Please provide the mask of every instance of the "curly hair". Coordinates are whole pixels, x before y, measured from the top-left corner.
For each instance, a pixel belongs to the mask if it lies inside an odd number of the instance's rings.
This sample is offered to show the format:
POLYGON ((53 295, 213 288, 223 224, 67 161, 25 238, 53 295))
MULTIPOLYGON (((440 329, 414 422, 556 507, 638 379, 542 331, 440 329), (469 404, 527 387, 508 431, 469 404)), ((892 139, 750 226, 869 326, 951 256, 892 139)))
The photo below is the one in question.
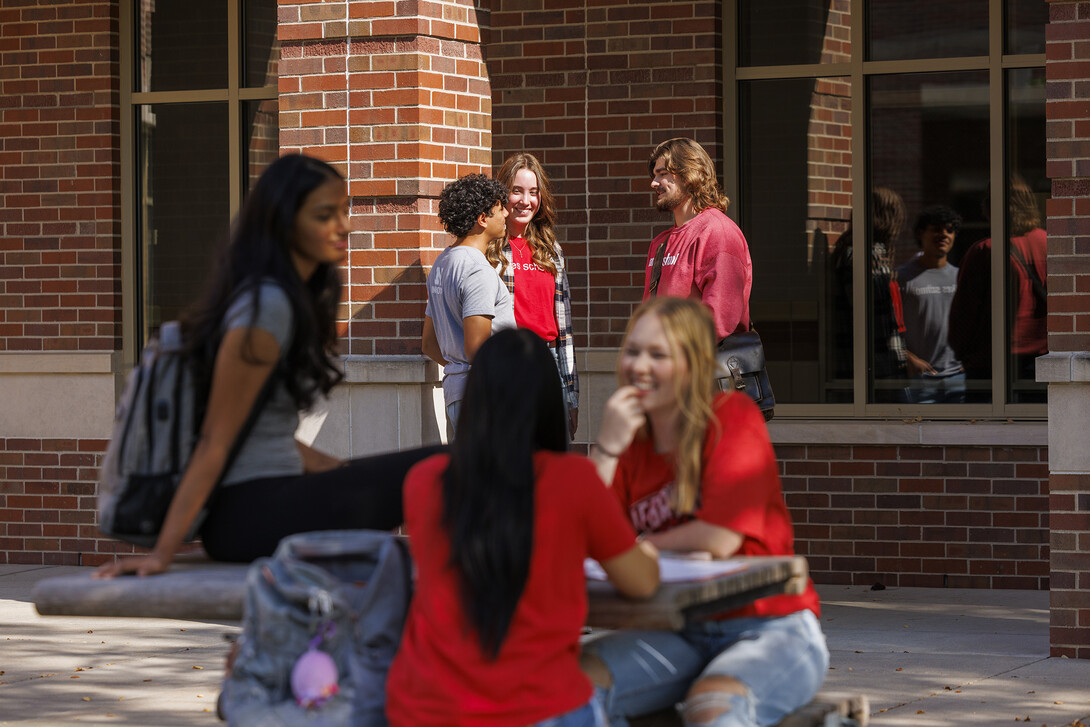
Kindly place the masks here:
POLYGON ((482 174, 470 174, 446 185, 440 195, 438 217, 447 232, 458 238, 464 237, 472 231, 480 214, 488 215, 496 206, 506 201, 509 192, 503 184, 482 174))
POLYGON ((914 230, 917 236, 917 243, 923 245, 918 235, 933 225, 943 229, 950 227, 955 234, 959 231, 962 221, 961 215, 951 208, 943 205, 936 205, 924 209, 917 218, 914 230))
POLYGON ((683 187, 691 196, 694 209, 699 212, 711 207, 717 208, 725 213, 730 203, 729 199, 720 189, 713 161, 701 145, 692 139, 681 137, 677 137, 660 143, 651 154, 648 160, 648 175, 654 178, 656 161, 662 157, 666 169, 680 179, 683 187))

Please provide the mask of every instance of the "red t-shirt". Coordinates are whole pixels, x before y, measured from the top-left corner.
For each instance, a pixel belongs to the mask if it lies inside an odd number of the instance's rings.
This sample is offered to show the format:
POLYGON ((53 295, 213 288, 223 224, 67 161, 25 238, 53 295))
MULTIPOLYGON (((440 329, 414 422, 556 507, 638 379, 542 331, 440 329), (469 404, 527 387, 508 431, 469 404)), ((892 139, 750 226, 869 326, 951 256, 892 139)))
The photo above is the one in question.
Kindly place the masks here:
POLYGON ((752 266, 747 241, 734 221, 717 208, 707 208, 683 225, 669 228, 655 237, 648 251, 643 299, 648 300, 654 261, 659 244, 666 239, 666 246, 656 295, 698 299, 710 307, 713 313, 718 337, 723 338, 733 333, 747 331, 749 326, 749 301, 752 284, 752 266))
MULTIPOLYGON (((664 455, 656 453, 651 438, 638 437, 619 459, 612 487, 637 531, 650 533, 664 531, 694 518, 738 532, 743 538, 738 555, 793 555, 793 527, 783 499, 776 461, 763 416, 749 397, 739 393, 716 394, 713 404, 714 417, 720 424, 720 432, 710 421, 704 449, 702 479, 697 506, 692 515, 683 516, 674 511, 670 497, 675 477, 673 466, 664 455)), ((735 611, 719 614, 717 618, 787 615, 807 608, 820 616, 819 598, 810 582, 802 595, 770 596, 735 611)))
POLYGON ((448 455, 436 455, 415 466, 407 475, 404 488, 405 522, 417 571, 417 583, 398 654, 392 664, 387 683, 387 715, 393 727, 476 725, 497 726, 525 725, 576 709, 590 699, 593 687, 578 665, 579 639, 588 609, 583 559, 609 560, 635 546, 635 534, 590 461, 578 455, 541 452, 534 456, 537 476, 531 564, 525 588, 496 661, 485 660, 476 631, 471 628, 461 607, 456 576, 449 565, 450 541, 441 523, 442 477, 449 460, 448 455))
POLYGON ((524 238, 520 237, 508 238, 512 251, 512 267, 514 278, 514 312, 517 325, 529 329, 549 343, 558 337, 558 326, 555 313, 555 300, 556 282, 553 275, 533 262, 532 251, 524 238))

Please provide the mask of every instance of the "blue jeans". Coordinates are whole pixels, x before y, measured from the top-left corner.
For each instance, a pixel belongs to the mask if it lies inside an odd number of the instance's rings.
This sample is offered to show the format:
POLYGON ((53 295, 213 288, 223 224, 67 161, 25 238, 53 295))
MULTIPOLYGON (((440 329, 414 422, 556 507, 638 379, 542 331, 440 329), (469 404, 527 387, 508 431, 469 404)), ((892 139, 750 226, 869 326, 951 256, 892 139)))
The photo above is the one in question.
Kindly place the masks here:
POLYGON ((609 727, 605 712, 600 701, 599 696, 595 693, 586 704, 574 710, 536 723, 529 727, 609 727))
POLYGON ((610 688, 598 689, 613 727, 627 727, 627 717, 645 715, 676 704, 687 726, 708 724, 717 727, 751 727, 772 725, 811 700, 822 684, 829 664, 829 654, 819 623, 812 612, 805 610, 784 617, 732 619, 724 621, 706 621, 689 624, 679 632, 653 631, 616 631, 590 637, 583 645, 584 654, 596 656, 607 666, 614 682, 610 688), (729 676, 738 680, 747 688, 747 695, 722 694, 691 700, 692 704, 681 703, 698 677, 729 676), (702 701, 706 707, 728 707, 714 722, 695 722, 686 713, 686 706, 699 715, 702 701))
POLYGON ((452 435, 456 432, 456 427, 461 406, 461 400, 458 400, 445 406, 446 413, 449 421, 450 431, 452 435))
POLYGON ((938 376, 924 375, 912 378, 908 389, 910 403, 961 403, 965 401, 966 393, 966 375, 963 371, 945 376, 938 376))

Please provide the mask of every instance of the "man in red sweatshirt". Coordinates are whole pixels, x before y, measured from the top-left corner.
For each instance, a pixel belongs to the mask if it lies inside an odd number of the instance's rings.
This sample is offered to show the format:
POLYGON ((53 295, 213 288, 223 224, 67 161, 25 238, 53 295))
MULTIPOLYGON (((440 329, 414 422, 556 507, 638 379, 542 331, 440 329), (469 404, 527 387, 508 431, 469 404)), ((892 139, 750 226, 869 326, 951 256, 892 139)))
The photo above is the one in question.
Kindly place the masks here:
POLYGON ((730 202, 718 185, 714 164, 705 150, 696 142, 687 138, 674 138, 659 144, 649 157, 648 168, 657 209, 674 213, 674 226, 658 235, 649 247, 643 298, 666 296, 698 298, 712 309, 719 339, 749 329, 749 299, 752 283, 752 266, 747 242, 737 225, 725 213, 730 202))

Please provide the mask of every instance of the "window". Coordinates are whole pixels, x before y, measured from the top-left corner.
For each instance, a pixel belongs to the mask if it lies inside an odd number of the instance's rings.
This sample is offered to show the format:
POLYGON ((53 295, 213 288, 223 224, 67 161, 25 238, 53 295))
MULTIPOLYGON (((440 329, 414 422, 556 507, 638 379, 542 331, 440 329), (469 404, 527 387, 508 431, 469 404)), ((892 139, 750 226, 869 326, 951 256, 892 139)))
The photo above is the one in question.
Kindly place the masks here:
POLYGON ((279 154, 277 74, 278 54, 276 0, 189 0, 182 2, 135 0, 123 3, 122 27, 128 29, 122 49, 123 107, 122 136, 127 159, 122 210, 126 225, 125 310, 132 312, 126 336, 126 351, 135 351, 158 324, 174 318, 201 293, 216 247, 224 241, 230 220, 254 178, 279 154))
POLYGON ((1045 173, 1044 0, 957 0, 925 4, 910 0, 789 0, 790 9, 756 0, 736 0, 727 10, 727 82, 736 88, 736 112, 728 85, 727 149, 737 148, 736 164, 728 158, 727 187, 735 191, 737 217, 749 241, 755 271, 750 313, 763 338, 780 414, 799 416, 1043 417, 1045 387, 1034 382, 1034 359, 1046 352, 1044 207, 1051 187, 1045 173), (992 265, 992 249, 1004 257, 992 265))

